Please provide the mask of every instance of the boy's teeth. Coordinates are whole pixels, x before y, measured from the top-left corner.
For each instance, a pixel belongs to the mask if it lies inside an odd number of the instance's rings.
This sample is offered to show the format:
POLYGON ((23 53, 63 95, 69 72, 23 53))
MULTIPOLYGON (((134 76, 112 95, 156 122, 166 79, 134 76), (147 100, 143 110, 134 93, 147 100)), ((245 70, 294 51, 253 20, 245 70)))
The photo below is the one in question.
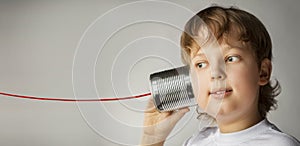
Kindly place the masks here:
POLYGON ((224 94, 226 92, 224 91, 219 91, 215 92, 215 94, 224 94))

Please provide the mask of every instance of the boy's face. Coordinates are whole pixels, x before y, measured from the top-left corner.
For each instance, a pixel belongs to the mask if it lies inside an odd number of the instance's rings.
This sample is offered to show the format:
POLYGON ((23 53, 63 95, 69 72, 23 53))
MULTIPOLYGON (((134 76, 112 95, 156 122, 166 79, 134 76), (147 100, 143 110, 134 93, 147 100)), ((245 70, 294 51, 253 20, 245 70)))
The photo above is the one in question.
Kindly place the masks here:
POLYGON ((194 93, 197 98, 198 105, 209 114, 219 120, 228 121, 235 120, 238 118, 245 118, 254 114, 258 114, 258 94, 260 82, 260 70, 259 70, 253 53, 246 43, 243 43, 233 38, 229 38, 225 41, 224 39, 219 45, 216 43, 210 44, 210 46, 202 46, 200 50, 196 53, 191 55, 191 73, 194 93))

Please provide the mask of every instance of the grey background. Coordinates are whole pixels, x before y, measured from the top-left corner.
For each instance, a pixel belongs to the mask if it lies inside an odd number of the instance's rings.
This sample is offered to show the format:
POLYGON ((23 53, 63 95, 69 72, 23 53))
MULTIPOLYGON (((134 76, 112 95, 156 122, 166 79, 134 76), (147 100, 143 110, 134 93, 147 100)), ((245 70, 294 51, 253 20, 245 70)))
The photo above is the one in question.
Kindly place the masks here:
MULTIPOLYGON (((53 97, 74 99, 72 83, 72 65, 77 46, 83 34, 90 24, 106 12, 118 6, 132 1, 121 0, 107 1, 69 1, 65 0, 59 1, 41 1, 35 0, 17 1, 1 0, 0 5, 0 91, 5 92, 37 96, 53 97)), ((140 138, 141 128, 130 131, 124 131, 118 126, 128 124, 130 128, 143 123, 142 111, 147 98, 131 101, 105 103, 103 104, 87 103, 76 105, 76 103, 47 102, 26 100, 0 96, 0 145, 14 146, 18 145, 27 146, 38 145, 48 146, 57 145, 70 145, 74 146, 89 145, 117 145, 118 141, 131 138, 127 144, 138 144, 140 138), (126 106, 137 110, 138 112, 126 109, 126 106), (110 139, 104 138, 108 134, 110 139)), ((129 26, 119 31, 109 40, 95 63, 95 81, 99 96, 104 97, 123 96, 148 92, 148 73, 158 70, 181 65, 179 54, 179 44, 180 30, 164 24, 150 22, 129 26), (150 56, 138 59, 129 59, 142 54, 135 49, 145 46, 142 52, 149 50, 152 46, 159 50, 150 56), (157 36, 144 39, 145 41, 136 39, 149 36, 157 36)), ((279 106, 277 110, 269 113, 269 119, 283 131, 300 139, 300 130, 299 105, 300 99, 297 91, 300 86, 299 72, 300 52, 298 48, 298 38, 300 22, 299 17, 299 1, 295 0, 282 1, 278 0, 254 1, 237 1, 233 0, 227 1, 183 1, 177 0, 173 2, 194 12, 198 11, 213 3, 228 6, 233 5, 250 12, 257 16, 265 25, 271 35, 273 43, 274 62, 273 77, 278 79, 282 86, 282 93, 277 97, 279 106)), ((165 145, 179 145, 198 128, 198 123, 192 111, 183 119, 188 122, 178 126, 179 132, 174 132, 175 136, 170 138, 165 145)), ((184 24, 189 17, 177 17, 184 24)), ((116 21, 123 18, 117 16, 116 21)), ((175 16, 182 16, 174 12, 175 16)))

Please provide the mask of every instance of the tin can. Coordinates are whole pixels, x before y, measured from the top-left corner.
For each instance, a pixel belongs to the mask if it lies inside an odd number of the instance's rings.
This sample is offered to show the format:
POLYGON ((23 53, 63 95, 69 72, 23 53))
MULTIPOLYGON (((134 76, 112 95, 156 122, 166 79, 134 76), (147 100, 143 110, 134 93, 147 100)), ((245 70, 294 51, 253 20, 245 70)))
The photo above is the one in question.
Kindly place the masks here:
POLYGON ((190 74, 189 66, 183 66, 181 67, 175 68, 168 70, 163 71, 154 73, 150 75, 150 79, 151 91, 153 97, 154 103, 158 111, 162 112, 167 111, 171 111, 179 109, 185 107, 193 106, 196 105, 196 101, 193 92, 190 74))

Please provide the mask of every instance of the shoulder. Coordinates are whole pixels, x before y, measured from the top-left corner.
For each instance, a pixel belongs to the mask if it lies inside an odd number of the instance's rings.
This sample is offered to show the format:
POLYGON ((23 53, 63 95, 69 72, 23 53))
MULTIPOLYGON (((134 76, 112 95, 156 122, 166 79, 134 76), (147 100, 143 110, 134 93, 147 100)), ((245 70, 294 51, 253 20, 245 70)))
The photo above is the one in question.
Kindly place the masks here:
POLYGON ((266 137, 264 138, 271 140, 269 141, 275 145, 293 146, 300 146, 300 142, 297 139, 290 135, 283 132, 277 128, 274 124, 270 123, 269 122, 270 126, 269 128, 266 132, 263 137, 266 137))
POLYGON ((275 132, 271 134, 269 134, 270 138, 269 138, 271 143, 277 146, 277 145, 280 146, 300 146, 300 142, 295 138, 287 134, 279 132, 275 132))

